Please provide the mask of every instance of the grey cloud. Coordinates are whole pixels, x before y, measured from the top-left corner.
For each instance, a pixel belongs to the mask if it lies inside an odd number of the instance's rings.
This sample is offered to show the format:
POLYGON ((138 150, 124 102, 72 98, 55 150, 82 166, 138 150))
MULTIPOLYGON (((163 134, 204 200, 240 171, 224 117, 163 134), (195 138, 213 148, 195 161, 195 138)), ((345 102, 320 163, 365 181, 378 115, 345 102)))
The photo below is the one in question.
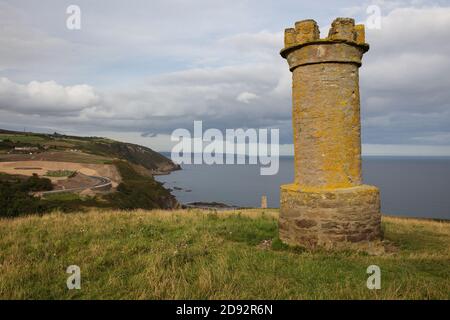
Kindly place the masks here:
POLYGON ((420 141, 426 141, 431 144, 436 143, 445 143, 450 144, 450 140, 446 134, 440 134, 439 139, 426 139, 432 132, 450 132, 450 90, 450 61, 448 57, 450 50, 450 43, 441 40, 446 37, 447 31, 450 27, 450 8, 432 7, 428 8, 399 8, 395 9, 382 19, 382 30, 368 30, 367 38, 371 45, 371 50, 366 54, 361 74, 362 99, 364 123, 363 140, 368 143, 391 143, 414 144, 420 141))
MULTIPOLYGON (((49 128, 56 126, 69 130, 136 132, 155 134, 169 134, 176 128, 191 128, 194 120, 204 120, 204 127, 225 128, 269 127, 280 128, 281 143, 290 143, 292 139, 291 124, 291 78, 286 62, 277 54, 282 46, 282 33, 278 29, 274 31, 249 31, 256 22, 247 3, 238 11, 227 0, 212 4, 203 0, 188 6, 182 1, 171 2, 170 6, 177 8, 182 14, 169 10, 166 2, 152 2, 150 13, 144 2, 136 1, 129 8, 118 2, 102 2, 106 8, 81 1, 86 19, 80 36, 56 28, 54 34, 47 34, 36 27, 38 22, 18 23, 21 19, 7 19, 7 14, 0 15, 0 24, 7 27, 0 38, 0 44, 9 44, 8 50, 0 52, 0 75, 5 77, 0 83, 0 108, 2 119, 10 119, 20 126, 30 120, 25 115, 33 115, 33 123, 49 128), (114 85, 95 85, 88 76, 123 60, 132 63, 136 60, 137 68, 145 68, 147 61, 161 59, 169 67, 160 74, 134 76, 126 66, 114 85), (32 83, 43 92, 35 97, 30 92, 30 80, 39 80, 32 83), (54 82, 45 81, 40 77, 53 75, 54 82), (19 32, 24 43, 12 41, 19 32), (27 48, 26 52, 19 51, 20 47, 27 48), (131 24, 128 17, 135 17, 131 24)), ((408 2, 397 2, 383 11, 382 30, 367 30, 367 39, 372 49, 365 55, 361 72, 361 86, 363 129, 363 142, 378 144, 450 144, 450 92, 450 43, 445 41, 450 25, 450 7, 404 7, 408 2)), ((11 5, 7 9, 11 12, 21 12, 11 5)), ((355 13, 367 7, 352 8, 355 13)), ((56 9, 49 7, 50 15, 56 9)), ((285 27, 294 21, 286 21, 285 27)))

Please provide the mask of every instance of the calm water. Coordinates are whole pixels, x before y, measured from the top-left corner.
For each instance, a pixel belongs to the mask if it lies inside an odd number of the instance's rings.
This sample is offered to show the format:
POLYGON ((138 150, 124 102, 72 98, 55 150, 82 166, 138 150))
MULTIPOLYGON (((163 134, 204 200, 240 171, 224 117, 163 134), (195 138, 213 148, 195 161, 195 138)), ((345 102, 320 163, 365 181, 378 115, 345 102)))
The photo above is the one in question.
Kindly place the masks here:
MULTIPOLYGON (((386 214, 405 216, 439 218, 450 219, 450 158, 420 158, 398 157, 364 157, 363 162, 363 171, 364 183, 376 185, 381 189, 382 212, 386 214)), ((280 162, 280 169, 278 174, 273 176, 260 176, 259 165, 184 165, 182 170, 174 172, 169 175, 156 177, 159 181, 164 182, 166 187, 172 188, 177 187, 183 189, 172 192, 181 203, 200 201, 209 202, 216 201, 232 205, 256 207, 260 205, 261 195, 267 194, 269 207, 279 207, 279 188, 281 184, 292 182, 293 176, 293 157, 281 157, 280 162)))

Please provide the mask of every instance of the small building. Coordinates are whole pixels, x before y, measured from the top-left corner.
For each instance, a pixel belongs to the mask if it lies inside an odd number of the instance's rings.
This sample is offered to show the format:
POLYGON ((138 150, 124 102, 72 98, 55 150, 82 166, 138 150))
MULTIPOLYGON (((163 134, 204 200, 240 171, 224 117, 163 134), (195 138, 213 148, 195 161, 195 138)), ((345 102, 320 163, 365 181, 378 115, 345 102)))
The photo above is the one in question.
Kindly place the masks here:
POLYGON ((40 149, 37 147, 14 147, 14 151, 26 151, 24 152, 36 151, 40 149))
POLYGON ((39 148, 37 147, 14 147, 9 153, 9 154, 13 153, 18 154, 32 154, 39 151, 39 148))

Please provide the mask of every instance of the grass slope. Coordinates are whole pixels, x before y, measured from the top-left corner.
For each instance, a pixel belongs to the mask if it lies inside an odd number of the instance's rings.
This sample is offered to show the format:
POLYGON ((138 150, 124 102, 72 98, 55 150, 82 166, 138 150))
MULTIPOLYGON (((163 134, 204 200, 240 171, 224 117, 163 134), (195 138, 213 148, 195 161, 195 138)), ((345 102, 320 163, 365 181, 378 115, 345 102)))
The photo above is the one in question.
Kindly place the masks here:
POLYGON ((41 178, 37 176, 30 177, 4 174, 0 173, 0 217, 15 217, 33 214, 40 214, 57 210, 63 212, 79 212, 86 211, 93 208, 114 209, 123 209, 127 210, 136 209, 171 209, 179 206, 174 196, 157 181, 151 176, 144 176, 138 173, 128 161, 114 160, 112 163, 116 166, 122 178, 122 180, 115 191, 111 193, 88 195, 87 196, 68 192, 46 195, 40 198, 32 196, 29 192, 40 191, 48 191, 52 189, 51 181, 47 178, 41 178))
POLYGON ((0 220, 0 299, 87 299, 91 298, 168 299, 374 299, 450 299, 450 223, 431 221, 383 217, 383 225, 386 239, 398 248, 394 253, 375 256, 354 252, 311 252, 284 246, 277 239, 277 210, 246 210, 218 213, 197 210, 183 211, 154 211, 107 212, 95 211, 87 213, 66 215, 61 213, 0 220), (65 269, 72 264, 81 266, 82 290, 67 290, 65 269), (366 268, 373 264, 380 266, 382 274, 382 290, 368 290, 366 268), (261 241, 275 239, 271 247, 262 248, 261 241))
MULTIPOLYGON (((100 164, 114 164, 122 175, 122 180, 115 193, 104 195, 98 194, 94 197, 65 196, 67 195, 49 197, 39 200, 29 195, 27 191, 41 191, 39 190, 25 190, 20 194, 15 194, 12 184, 4 182, 15 178, 0 173, 0 217, 46 212, 57 209, 67 212, 72 211, 82 211, 86 208, 143 209, 170 209, 178 206, 175 198, 162 185, 153 178, 153 174, 167 173, 181 168, 164 156, 148 148, 130 143, 125 143, 99 137, 81 137, 56 134, 46 134, 10 131, 0 129, 0 161, 8 162, 32 160, 37 161, 72 162, 100 164)), ((47 171, 47 177, 60 177, 69 176, 74 173, 67 170, 47 171)))

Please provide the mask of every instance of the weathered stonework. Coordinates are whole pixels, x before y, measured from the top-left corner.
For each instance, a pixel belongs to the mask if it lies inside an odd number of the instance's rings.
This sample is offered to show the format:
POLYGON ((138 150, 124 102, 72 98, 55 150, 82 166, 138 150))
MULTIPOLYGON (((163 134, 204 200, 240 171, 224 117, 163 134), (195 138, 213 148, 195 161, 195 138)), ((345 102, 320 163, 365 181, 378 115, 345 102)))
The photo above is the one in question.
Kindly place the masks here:
POLYGON ((261 198, 261 207, 262 209, 266 209, 267 207, 267 196, 265 195, 264 194, 261 198))
POLYGON ((356 242, 379 239, 380 233, 380 202, 378 189, 372 186, 364 185, 349 188, 325 189, 314 191, 305 191, 300 189, 297 184, 281 186, 281 214, 279 222, 280 238, 288 244, 312 247, 334 247, 336 242, 356 242))
POLYGON ((281 186, 280 220, 279 225, 281 239, 287 243, 309 247, 324 246, 328 247, 337 242, 356 242, 373 240, 381 238, 380 221, 380 202, 378 189, 372 186, 362 185, 361 158, 359 76, 358 72, 363 54, 370 48, 365 42, 364 25, 355 26, 353 18, 338 18, 332 24, 328 38, 320 39, 318 26, 314 20, 306 20, 295 23, 295 28, 285 29, 285 47, 280 54, 286 58, 293 76, 293 121, 295 164, 295 175, 294 184, 281 186))

